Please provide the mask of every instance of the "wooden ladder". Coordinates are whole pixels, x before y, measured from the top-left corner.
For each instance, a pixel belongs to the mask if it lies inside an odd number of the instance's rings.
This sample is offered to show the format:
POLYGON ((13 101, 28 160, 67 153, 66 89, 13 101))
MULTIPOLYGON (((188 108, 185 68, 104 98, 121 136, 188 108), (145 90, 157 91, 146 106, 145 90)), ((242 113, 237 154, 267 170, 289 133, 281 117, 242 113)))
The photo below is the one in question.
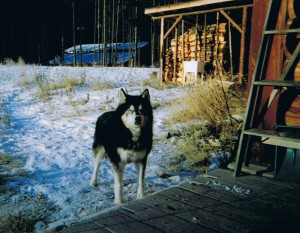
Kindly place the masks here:
POLYGON ((278 80, 265 80, 266 73, 274 35, 286 35, 290 33, 300 33, 300 28, 283 30, 276 30, 276 25, 280 7, 282 1, 276 0, 270 0, 263 29, 262 37, 258 54, 257 63, 253 75, 253 79, 250 90, 248 99, 244 125, 241 133, 234 171, 234 176, 238 176, 241 172, 242 166, 249 166, 250 160, 250 155, 249 151, 253 138, 256 137, 260 138, 265 143, 275 146, 279 146, 291 148, 300 149, 300 138, 296 136, 284 134, 279 132, 267 130, 259 129, 258 128, 266 112, 274 99, 275 95, 271 95, 264 104, 263 102, 260 109, 260 104, 262 96, 263 88, 267 86, 273 86, 273 93, 279 90, 283 87, 289 87, 300 88, 300 81, 290 81, 286 80, 287 75, 290 70, 299 60, 300 42, 297 45, 289 61, 282 72, 278 80))

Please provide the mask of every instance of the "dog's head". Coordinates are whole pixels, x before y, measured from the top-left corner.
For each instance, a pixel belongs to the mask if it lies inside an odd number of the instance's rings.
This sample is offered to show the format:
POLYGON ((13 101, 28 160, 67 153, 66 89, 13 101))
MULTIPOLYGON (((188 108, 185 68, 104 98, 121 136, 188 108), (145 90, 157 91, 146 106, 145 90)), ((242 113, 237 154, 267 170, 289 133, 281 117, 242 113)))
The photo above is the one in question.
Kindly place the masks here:
POLYGON ((122 89, 121 88, 120 99, 120 104, 118 108, 121 110, 121 118, 125 127, 126 127, 134 134, 139 134, 141 129, 150 124, 152 128, 152 109, 150 101, 150 95, 148 89, 145 89, 141 95, 133 96, 134 95, 129 95, 122 89))

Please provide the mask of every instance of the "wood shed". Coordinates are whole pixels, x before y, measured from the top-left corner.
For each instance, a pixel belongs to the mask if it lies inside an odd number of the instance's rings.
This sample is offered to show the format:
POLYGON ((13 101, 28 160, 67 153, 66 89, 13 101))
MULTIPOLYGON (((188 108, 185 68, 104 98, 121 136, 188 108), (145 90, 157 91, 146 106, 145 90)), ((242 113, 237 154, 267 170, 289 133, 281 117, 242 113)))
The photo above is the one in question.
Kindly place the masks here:
POLYGON ((247 70, 247 66, 249 46, 247 39, 246 34, 250 32, 250 27, 247 29, 247 20, 250 26, 250 19, 252 12, 252 0, 222 0, 218 1, 210 0, 198 0, 163 6, 156 7, 145 9, 145 14, 151 16, 153 21, 159 21, 160 25, 159 40, 159 60, 161 80, 166 81, 182 82, 183 70, 183 61, 202 61, 216 72, 216 68, 222 69, 227 65, 227 71, 233 74, 234 70, 238 75, 237 83, 241 84, 243 76, 247 70))

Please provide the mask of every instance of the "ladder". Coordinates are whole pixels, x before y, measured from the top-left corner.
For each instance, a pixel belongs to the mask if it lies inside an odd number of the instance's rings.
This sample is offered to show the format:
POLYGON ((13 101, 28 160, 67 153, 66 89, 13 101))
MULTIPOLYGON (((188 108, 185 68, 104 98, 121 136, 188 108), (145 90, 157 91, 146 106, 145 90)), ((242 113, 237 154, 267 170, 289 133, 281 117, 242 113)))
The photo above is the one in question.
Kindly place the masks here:
POLYGON ((284 87, 300 88, 300 81, 292 81, 286 80, 287 75, 290 70, 299 61, 300 41, 291 56, 289 61, 282 72, 278 80, 266 80, 264 79, 266 75, 270 52, 274 35, 286 35, 290 33, 300 33, 300 28, 294 29, 276 30, 276 25, 280 7, 282 1, 278 0, 270 0, 269 4, 263 29, 257 61, 253 75, 253 79, 249 93, 245 118, 244 125, 241 132, 239 143, 234 171, 234 176, 238 176, 241 172, 242 166, 249 166, 250 160, 250 153, 249 151, 253 141, 254 137, 262 140, 260 141, 273 146, 280 146, 289 148, 300 149, 300 138, 293 135, 289 135, 274 131, 269 130, 259 129, 259 126, 264 116, 275 97, 275 95, 271 95, 265 103, 260 104, 263 90, 267 86, 272 86, 275 92, 284 87))

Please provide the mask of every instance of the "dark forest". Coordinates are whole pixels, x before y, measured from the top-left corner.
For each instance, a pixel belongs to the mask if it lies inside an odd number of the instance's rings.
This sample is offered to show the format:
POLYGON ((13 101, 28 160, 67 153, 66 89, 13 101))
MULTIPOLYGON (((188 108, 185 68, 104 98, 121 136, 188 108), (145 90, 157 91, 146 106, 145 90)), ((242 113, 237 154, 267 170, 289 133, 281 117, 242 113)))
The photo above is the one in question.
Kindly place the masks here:
POLYGON ((170 4, 185 1, 167 0, 160 1, 148 0, 46 0, 6 0, 0 2, 0 12, 1 16, 0 25, 0 62, 6 58, 10 58, 16 61, 20 56, 27 63, 32 63, 45 64, 56 55, 61 56, 64 50, 76 44, 130 42, 147 41, 151 41, 151 31, 156 30, 155 25, 148 16, 144 15, 144 9, 148 7, 170 4))

